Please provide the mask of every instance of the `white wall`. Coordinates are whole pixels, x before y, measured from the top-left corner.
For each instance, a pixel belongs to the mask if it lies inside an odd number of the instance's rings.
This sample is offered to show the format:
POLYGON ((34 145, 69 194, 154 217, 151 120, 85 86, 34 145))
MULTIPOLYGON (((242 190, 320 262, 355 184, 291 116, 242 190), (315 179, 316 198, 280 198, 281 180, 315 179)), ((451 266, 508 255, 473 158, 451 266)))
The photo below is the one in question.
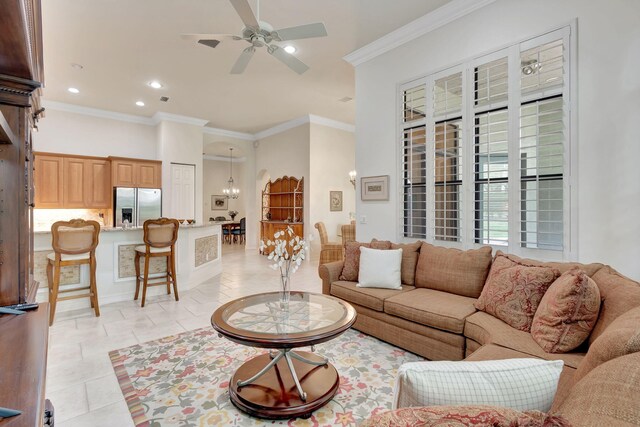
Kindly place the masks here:
MULTIPOLYGON (((309 189, 310 182, 309 171, 310 149, 310 125, 307 123, 275 135, 261 139, 257 142, 256 155, 257 178, 266 172, 272 180, 285 176, 292 176, 299 179, 304 177, 304 236, 307 237, 313 230, 313 226, 310 222, 310 199, 309 189)), ((255 199, 259 222, 261 210, 261 193, 264 188, 256 185, 255 191, 256 197, 255 199)), ((260 239, 259 232, 256 238, 260 239)))
POLYGON ((318 233, 313 227, 316 222, 324 222, 327 230, 330 241, 340 242, 342 238, 337 236, 340 225, 350 223, 349 212, 355 212, 355 190, 350 182, 348 173, 355 168, 355 137, 353 133, 317 124, 310 124, 310 212, 309 233, 314 234, 314 239, 311 243, 312 253, 319 254, 320 243, 318 233), (329 198, 330 191, 343 191, 343 211, 330 212, 329 198))
POLYGON ((498 0, 490 5, 361 65, 356 68, 356 164, 359 176, 390 174, 390 202, 357 202, 358 217, 367 216, 367 224, 358 223, 357 234, 359 241, 376 237, 398 240, 399 166, 396 149, 398 142, 396 100, 397 84, 520 40, 535 36, 578 19, 578 83, 578 207, 578 260, 582 262, 603 262, 636 279, 640 278, 640 168, 640 146, 637 135, 637 119, 640 115, 640 54, 640 24, 640 2, 633 0, 614 0, 603 2, 572 0, 555 1, 551 0, 528 1, 498 0))
POLYGON ((38 132, 34 132, 34 150, 39 151, 104 157, 111 156, 156 159, 156 131, 154 127, 150 126, 62 111, 46 109, 46 118, 38 122, 38 132))
POLYGON ((203 191, 203 159, 202 155, 203 143, 203 135, 202 126, 192 125, 174 122, 163 121, 157 125, 157 151, 158 159, 162 161, 163 203, 163 216, 175 217, 171 210, 172 189, 171 184, 171 163, 195 164, 195 219, 198 224, 202 223, 203 203, 202 197, 203 191))
POLYGON ((205 159, 203 162, 203 220, 206 221, 211 217, 224 216, 230 219, 228 211, 233 210, 239 211, 236 220, 246 216, 245 204, 248 197, 253 197, 253 193, 249 194, 244 191, 245 181, 244 162, 235 160, 233 164, 233 174, 234 184, 240 191, 239 199, 229 199, 227 209, 223 210, 211 210, 211 195, 223 195, 223 189, 227 188, 229 176, 229 161, 209 160, 205 159))

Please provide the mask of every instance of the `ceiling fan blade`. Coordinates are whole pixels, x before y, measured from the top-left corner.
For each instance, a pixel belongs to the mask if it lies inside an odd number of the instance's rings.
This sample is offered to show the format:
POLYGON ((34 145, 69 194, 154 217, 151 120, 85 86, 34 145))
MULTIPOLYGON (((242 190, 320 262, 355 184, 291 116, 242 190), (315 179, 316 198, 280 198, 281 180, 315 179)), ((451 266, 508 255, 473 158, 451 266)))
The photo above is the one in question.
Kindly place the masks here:
POLYGON ((292 27, 276 30, 271 33, 274 39, 282 41, 303 39, 308 38, 322 37, 327 36, 327 32, 323 23, 315 23, 292 27))
POLYGON ((230 34, 181 34, 181 38, 185 40, 199 41, 200 40, 216 40, 225 39, 242 40, 242 37, 230 34))
POLYGON ((198 40, 198 43, 215 49, 220 42, 220 40, 215 40, 211 39, 213 40, 198 40))
POLYGON ((297 73, 302 74, 307 71, 309 67, 301 61, 295 57, 289 54, 279 47, 274 45, 269 45, 268 52, 286 65, 291 69, 297 73))
POLYGON ((231 70, 231 74, 242 74, 246 68, 252 57, 255 51, 255 47, 251 46, 245 49, 244 49, 231 70))
POLYGON ((258 28, 259 25, 255 16, 247 0, 230 0, 231 3, 245 25, 245 26, 249 27, 258 28))

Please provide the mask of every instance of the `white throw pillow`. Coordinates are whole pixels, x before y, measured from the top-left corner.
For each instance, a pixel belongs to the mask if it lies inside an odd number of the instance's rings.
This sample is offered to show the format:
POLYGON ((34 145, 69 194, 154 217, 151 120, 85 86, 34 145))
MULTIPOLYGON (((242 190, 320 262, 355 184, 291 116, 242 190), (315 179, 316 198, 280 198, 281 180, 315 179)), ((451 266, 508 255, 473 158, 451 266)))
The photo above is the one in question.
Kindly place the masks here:
POLYGON ((558 381, 564 365, 562 360, 550 361, 530 358, 467 362, 463 361, 421 362, 406 363, 400 367, 395 386, 393 409, 416 406, 461 405, 494 405, 522 411, 535 410, 546 412, 550 410, 557 388, 558 381))
POLYGON ((357 287, 397 289, 401 289, 401 273, 402 249, 392 250, 380 250, 363 247, 360 247, 359 274, 357 287))

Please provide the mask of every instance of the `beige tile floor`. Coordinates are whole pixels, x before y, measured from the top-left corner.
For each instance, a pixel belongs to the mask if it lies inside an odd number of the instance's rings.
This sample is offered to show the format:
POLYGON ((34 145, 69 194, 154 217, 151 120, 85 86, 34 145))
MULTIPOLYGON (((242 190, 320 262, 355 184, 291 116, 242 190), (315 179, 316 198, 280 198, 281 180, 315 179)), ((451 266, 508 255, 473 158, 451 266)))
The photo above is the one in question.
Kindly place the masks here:
MULTIPOLYGON (((91 309, 57 313, 55 323, 50 329, 46 396, 54 403, 56 426, 61 427, 127 427, 133 424, 108 356, 108 351, 203 327, 210 327, 210 316, 220 304, 245 295, 277 290, 279 286, 279 275, 269 268, 269 262, 256 252, 244 250, 244 245, 223 245, 222 265, 223 272, 195 288, 181 293, 179 302, 174 301, 173 295, 148 298, 145 308, 139 307, 139 302, 129 301, 100 306, 102 316, 95 318, 91 309)), ((292 279, 292 289, 316 292, 321 292, 321 282, 317 274, 317 261, 312 260, 304 263, 292 279)))

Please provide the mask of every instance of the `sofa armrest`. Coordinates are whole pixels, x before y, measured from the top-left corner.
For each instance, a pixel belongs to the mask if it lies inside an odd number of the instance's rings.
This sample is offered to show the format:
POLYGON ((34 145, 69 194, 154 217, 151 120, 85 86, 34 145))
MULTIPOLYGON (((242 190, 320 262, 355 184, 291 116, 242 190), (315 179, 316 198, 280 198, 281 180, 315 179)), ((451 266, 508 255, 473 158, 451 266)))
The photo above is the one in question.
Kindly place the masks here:
POLYGON ((331 283, 338 281, 343 267, 344 261, 336 261, 320 265, 318 269, 319 275, 322 280, 322 293, 328 295, 330 294, 331 283))

